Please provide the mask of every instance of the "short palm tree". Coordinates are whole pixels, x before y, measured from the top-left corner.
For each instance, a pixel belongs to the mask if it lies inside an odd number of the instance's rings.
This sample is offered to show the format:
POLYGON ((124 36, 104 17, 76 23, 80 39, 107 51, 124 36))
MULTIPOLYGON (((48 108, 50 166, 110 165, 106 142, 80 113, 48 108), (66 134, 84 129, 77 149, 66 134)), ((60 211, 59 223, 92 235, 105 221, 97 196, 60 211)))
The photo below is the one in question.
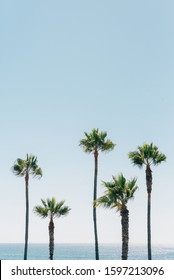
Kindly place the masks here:
POLYGON ((104 187, 106 188, 105 195, 97 199, 94 203, 95 206, 102 206, 106 208, 114 208, 118 211, 119 211, 121 216, 122 234, 122 260, 127 260, 128 256, 129 231, 129 211, 127 207, 127 205, 128 201, 134 197, 134 194, 137 189, 136 183, 137 179, 135 178, 126 182, 126 180, 122 173, 117 178, 113 176, 113 180, 110 182, 103 182, 104 187))
POLYGON ((49 246, 50 260, 53 260, 54 248, 54 218, 59 218, 59 217, 67 215, 71 209, 69 207, 65 206, 63 206, 64 202, 65 201, 56 202, 56 200, 54 197, 51 199, 47 199, 45 200, 41 199, 42 205, 35 206, 34 211, 39 217, 44 218, 48 217, 50 220, 48 228, 49 230, 49 246))
MULTIPOLYGON (((84 132, 85 136, 85 138, 81 140, 79 145, 83 147, 85 153, 92 153, 94 156, 94 187, 93 200, 95 201, 97 198, 97 186, 98 166, 98 159, 99 151, 103 152, 107 152, 113 150, 115 146, 111 140, 107 139, 106 140, 107 134, 107 132, 101 132, 100 133, 98 129, 93 129, 91 133, 84 132)), ((99 260, 99 252, 98 241, 97 226, 97 222, 96 209, 97 208, 93 207, 93 216, 94 228, 95 248, 95 254, 96 260, 99 260)))
POLYGON ((141 168, 145 166, 146 179, 147 195, 148 199, 147 206, 147 235, 148 255, 148 260, 152 260, 151 245, 151 202, 152 182, 152 174, 151 165, 157 166, 159 164, 166 160, 166 156, 164 154, 160 153, 157 146, 153 145, 153 143, 149 143, 151 144, 145 144, 142 146, 138 146, 137 150, 129 153, 128 156, 133 164, 141 168))
POLYGON ((26 206, 26 211, 25 230, 25 239, 24 256, 24 260, 27 260, 28 242, 28 237, 29 219, 29 189, 28 191, 29 183, 29 176, 31 175, 34 177, 38 177, 39 179, 42 175, 42 171, 41 168, 38 167, 37 162, 37 157, 33 155, 28 155, 27 153, 27 157, 24 160, 19 158, 16 160, 12 168, 13 173, 17 176, 26 178, 25 179, 25 186, 26 206))

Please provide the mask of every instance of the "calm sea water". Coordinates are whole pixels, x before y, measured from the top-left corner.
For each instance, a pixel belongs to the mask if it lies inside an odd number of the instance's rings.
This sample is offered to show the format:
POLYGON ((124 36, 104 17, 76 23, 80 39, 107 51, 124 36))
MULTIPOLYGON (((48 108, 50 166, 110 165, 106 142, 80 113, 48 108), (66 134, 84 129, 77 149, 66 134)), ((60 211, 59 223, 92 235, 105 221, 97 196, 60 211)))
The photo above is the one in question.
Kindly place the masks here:
MULTIPOLYGON (((57 260, 95 260, 94 249, 94 244, 55 244, 54 259, 57 260)), ((24 244, 0 244, 0 260, 23 260, 23 252, 24 244)), ((112 244, 100 244, 100 260, 121 260, 121 246, 112 244)), ((48 260, 49 257, 48 244, 29 244, 28 253, 28 260, 48 260)), ((153 260, 174 260, 174 246, 155 246, 152 248, 153 256, 153 260)), ((147 260, 147 250, 146 246, 140 245, 136 245, 134 246, 130 246, 129 253, 129 260, 147 260)))

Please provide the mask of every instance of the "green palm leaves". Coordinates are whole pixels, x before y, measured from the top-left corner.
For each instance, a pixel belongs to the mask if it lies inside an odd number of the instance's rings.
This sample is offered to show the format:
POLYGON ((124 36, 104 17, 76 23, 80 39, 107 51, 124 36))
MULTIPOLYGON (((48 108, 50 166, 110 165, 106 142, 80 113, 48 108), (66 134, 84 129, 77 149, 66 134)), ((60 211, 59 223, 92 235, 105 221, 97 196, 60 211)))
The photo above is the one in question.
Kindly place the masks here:
POLYGON ((63 206, 65 201, 56 202, 56 200, 54 197, 51 199, 47 199, 45 200, 41 199, 42 205, 35 206, 34 211, 39 217, 43 218, 47 218, 47 217, 51 219, 58 218, 62 216, 64 216, 68 215, 68 214, 71 209, 67 206, 63 206))
POLYGON ((127 208, 127 205, 128 201, 134 197, 134 194, 138 187, 137 187, 136 183, 137 179, 135 178, 132 179, 127 182, 125 177, 121 174, 117 176, 119 177, 111 177, 114 179, 110 182, 103 182, 103 184, 106 189, 104 196, 103 196, 99 198, 94 202, 94 206, 102 206, 106 208, 113 208, 120 212, 121 217, 122 233, 122 260, 127 260, 128 256, 128 252, 129 230, 129 212, 127 208))
POLYGON ((40 177, 42 176, 42 172, 41 168, 38 167, 37 162, 37 157, 33 155, 28 155, 27 153, 27 156, 25 160, 18 158, 12 168, 13 173, 17 176, 23 177, 21 176, 26 176, 26 174, 30 174, 34 176, 32 177, 40 177))
POLYGON ((51 199, 47 199, 45 200, 41 199, 42 205, 35 206, 34 210, 35 214, 42 218, 44 218, 48 217, 50 220, 48 228, 49 230, 49 249, 50 257, 49 255, 50 260, 53 260, 54 248, 54 224, 53 219, 56 218, 60 218, 61 216, 65 216, 69 214, 69 212, 71 209, 67 206, 62 206, 64 205, 64 201, 56 202, 56 200, 54 197, 51 199))
POLYGON ((160 153, 157 146, 153 145, 153 143, 149 143, 151 144, 145 144, 142 146, 138 146, 137 151, 130 152, 129 155, 128 155, 133 164, 141 168, 144 165, 148 166, 147 165, 151 166, 152 164, 156 166, 157 165, 166 160, 166 156, 164 154, 160 153))
POLYGON ((98 206, 102 206, 106 208, 114 208, 118 211, 120 211, 125 208, 129 200, 133 198, 134 194, 138 187, 136 185, 137 179, 135 178, 132 179, 127 182, 125 177, 124 177, 122 173, 116 177, 112 176, 113 180, 110 182, 103 182, 104 187, 106 188, 105 195, 99 198, 95 201, 95 205, 98 206))
POLYGON ((106 140, 107 134, 107 132, 99 132, 99 131, 98 127, 97 129, 93 129, 91 133, 84 132, 85 136, 85 138, 80 141, 80 146, 82 146, 84 150, 84 152, 91 153, 95 153, 93 152, 98 151, 107 152, 113 150, 115 146, 111 140, 107 139, 106 140))

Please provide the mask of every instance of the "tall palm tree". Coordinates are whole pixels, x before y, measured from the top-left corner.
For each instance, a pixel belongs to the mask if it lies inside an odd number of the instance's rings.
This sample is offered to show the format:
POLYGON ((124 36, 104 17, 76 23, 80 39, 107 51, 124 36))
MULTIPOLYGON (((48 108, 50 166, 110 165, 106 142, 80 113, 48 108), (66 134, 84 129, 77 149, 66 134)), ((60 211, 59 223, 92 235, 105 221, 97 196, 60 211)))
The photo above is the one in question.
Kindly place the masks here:
MULTIPOLYGON (((107 134, 107 132, 101 132, 100 133, 98 129, 93 129, 91 133, 84 132, 85 136, 85 138, 81 140, 79 145, 83 147, 85 153, 92 153, 94 156, 94 187, 93 200, 95 201, 97 198, 97 186, 98 166, 98 159, 99 151, 103 152, 107 152, 113 150, 115 146, 111 140, 107 139, 106 140, 107 134)), ((97 208, 93 207, 93 218, 94 228, 95 248, 95 254, 96 260, 99 260, 99 252, 98 241, 97 226, 97 222, 96 209, 97 208)))
POLYGON ((34 177, 38 177, 39 179, 42 175, 42 171, 41 168, 38 167, 37 161, 38 161, 36 156, 27 154, 26 159, 23 159, 25 160, 19 158, 17 159, 12 167, 12 170, 15 175, 20 177, 24 177, 25 179, 25 187, 26 207, 26 211, 25 230, 25 237, 24 256, 24 260, 27 260, 28 242, 28 238, 29 218, 29 189, 28 191, 29 185, 29 176, 31 175, 34 177))
POLYGON ((54 218, 59 218, 59 217, 67 215, 71 209, 69 207, 65 206, 63 206, 64 202, 65 201, 56 202, 56 200, 54 197, 51 199, 47 199, 45 200, 41 199, 42 205, 40 206, 35 206, 34 211, 39 217, 44 218, 49 217, 50 220, 48 228, 49 230, 49 246, 50 260, 53 260, 54 248, 54 221, 53 223, 54 218))
POLYGON ((126 180, 122 173, 117 178, 113 176, 113 181, 109 182, 103 182, 104 187, 106 188, 105 195, 97 199, 94 203, 95 206, 102 206, 106 208, 114 208, 118 211, 119 211, 121 216, 122 234, 122 260, 127 260, 128 256, 128 252, 129 232, 129 211, 127 207, 127 205, 128 201, 134 197, 134 194, 137 189, 136 183, 137 179, 135 178, 126 182, 126 180))
POLYGON ((137 150, 129 153, 128 156, 133 164, 141 168, 145 166, 146 181, 147 193, 147 236, 148 256, 148 260, 152 260, 151 245, 151 202, 152 182, 152 174, 151 165, 152 165, 156 166, 166 160, 166 156, 164 154, 160 153, 157 146, 153 145, 153 143, 149 143, 151 144, 145 144, 142 146, 138 146, 137 150))

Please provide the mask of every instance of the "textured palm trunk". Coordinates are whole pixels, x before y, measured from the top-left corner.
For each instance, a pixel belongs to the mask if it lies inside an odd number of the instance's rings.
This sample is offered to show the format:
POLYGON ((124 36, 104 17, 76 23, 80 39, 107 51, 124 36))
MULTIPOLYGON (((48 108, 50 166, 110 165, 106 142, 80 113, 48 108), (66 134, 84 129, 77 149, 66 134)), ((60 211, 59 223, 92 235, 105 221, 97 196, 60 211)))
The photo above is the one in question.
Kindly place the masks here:
POLYGON ((152 172, 149 165, 147 165, 146 170, 146 178, 147 192, 147 196, 148 194, 147 199, 147 238, 148 254, 148 260, 152 260, 151 245, 151 199, 152 183, 152 172))
POLYGON ((29 181, 29 177, 28 172, 25 177, 25 183, 26 187, 25 191, 26 199, 26 212, 25 227, 25 240, 24 255, 24 260, 27 260, 28 244, 28 236, 29 220, 29 196, 28 187, 29 181))
POLYGON ((50 255, 49 259, 52 260, 53 260, 54 248, 54 223, 52 217, 51 217, 49 225, 48 229, 49 227, 49 251, 50 255))
MULTIPOLYGON (((99 249, 98 242, 97 225, 97 220, 96 207, 93 206, 93 214, 94 230, 95 246, 95 254, 96 260, 99 260, 99 249)), ((97 149, 94 153, 95 164, 94 177, 94 197, 93 195, 94 202, 97 198, 97 183, 98 167, 98 152, 97 149)))
POLYGON ((121 210, 121 217, 122 233, 122 260, 127 260, 128 258, 128 250, 129 234, 129 212, 126 206, 125 207, 125 208, 121 210))

